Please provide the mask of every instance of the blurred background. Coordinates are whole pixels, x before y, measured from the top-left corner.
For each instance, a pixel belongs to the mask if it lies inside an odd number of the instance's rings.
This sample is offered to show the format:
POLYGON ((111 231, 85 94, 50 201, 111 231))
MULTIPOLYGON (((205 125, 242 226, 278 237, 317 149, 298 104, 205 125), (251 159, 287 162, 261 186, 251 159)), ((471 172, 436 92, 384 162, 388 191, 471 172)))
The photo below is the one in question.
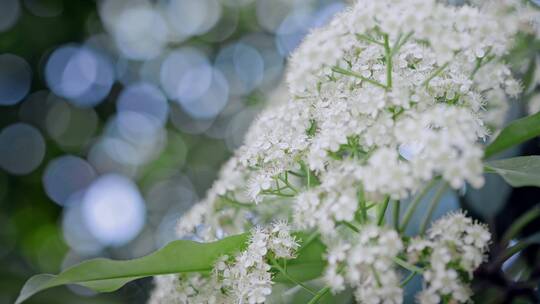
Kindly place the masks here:
MULTIPOLYGON (((85 259, 96 257, 124 259, 145 255, 174 239, 174 228, 177 218, 204 195, 222 164, 241 143, 244 132, 265 103, 287 99, 286 90, 281 83, 288 56, 310 29, 325 24, 333 14, 345 6, 344 1, 324 0, 0 0, 0 304, 12 303, 26 279, 37 273, 55 273, 85 259)), ((459 200, 455 196, 438 213, 464 206, 472 215, 488 223, 495 234, 494 242, 520 216, 540 203, 540 188, 511 189, 497 176, 489 176, 486 189, 470 192, 459 200)), ((486 291, 480 298, 504 301, 505 297, 539 296, 537 287, 540 280, 540 246, 536 245, 500 268, 487 265, 479 275, 475 290, 486 291), (513 281, 524 278, 532 284, 520 285, 513 281)), ((144 303, 151 289, 151 278, 132 283, 113 294, 97 295, 81 288, 61 287, 39 294, 27 303, 144 303)), ((522 36, 516 54, 518 70, 530 78, 527 99, 536 94, 540 80, 539 58, 540 42, 522 36)), ((540 140, 536 139, 506 155, 540 154, 540 140)), ((525 115, 525 103, 514 102, 510 114, 513 118, 525 115)), ((523 236, 540 232, 540 219, 525 228, 523 236)))
MULTIPOLYGON (((240 143, 247 127, 267 100, 287 98, 280 84, 287 57, 311 27, 321 26, 336 12, 345 7, 341 1, 325 0, 47 0, 0 0, 0 303, 12 303, 25 280, 33 274, 44 272, 55 273, 81 260, 99 256, 121 259, 142 256, 173 240, 176 219, 203 195, 212 182, 221 164, 240 143)), ((58 288, 35 297, 28 303, 144 303, 151 286, 151 279, 132 283, 115 294, 97 295, 75 288, 58 288)))

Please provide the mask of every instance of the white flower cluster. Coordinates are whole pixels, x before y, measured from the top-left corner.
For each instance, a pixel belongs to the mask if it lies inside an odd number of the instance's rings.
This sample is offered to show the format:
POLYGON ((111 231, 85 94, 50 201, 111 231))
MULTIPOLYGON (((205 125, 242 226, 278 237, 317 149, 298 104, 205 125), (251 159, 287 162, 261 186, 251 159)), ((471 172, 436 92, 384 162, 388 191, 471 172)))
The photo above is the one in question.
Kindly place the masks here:
MULTIPOLYGON (((480 142, 501 125, 508 107, 507 99, 521 93, 521 83, 514 79, 504 59, 509 52, 516 34, 524 30, 538 34, 538 11, 519 0, 485 1, 474 5, 452 6, 436 0, 357 0, 353 6, 340 13, 325 27, 314 30, 291 56, 287 77, 291 100, 270 107, 253 123, 242 146, 225 166, 204 200, 178 221, 178 237, 194 236, 207 240, 243 232, 255 225, 270 223, 274 218, 291 218, 299 228, 316 228, 328 248, 328 268, 323 277, 335 293, 347 286, 354 287, 357 300, 368 303, 401 303, 400 273, 394 270, 396 257, 407 252, 410 263, 425 264, 426 288, 418 297, 422 303, 434 303, 449 297, 459 303, 469 298, 468 281, 484 256, 489 235, 485 228, 460 214, 451 215, 433 225, 426 238, 404 242, 396 231, 373 224, 379 210, 391 200, 403 200, 413 195, 436 177, 458 190, 467 183, 477 188, 483 185, 483 147, 480 142), (359 227, 359 235, 353 236, 338 232, 343 224, 359 227)), ((261 303, 270 292, 272 284, 267 255, 268 250, 278 257, 292 257, 297 245, 285 226, 271 230, 256 230, 247 251, 236 257, 235 262, 220 264, 217 273, 230 295, 249 303, 261 303)))
POLYGON ((474 221, 461 212, 449 214, 433 223, 431 228, 428 232, 427 239, 414 239, 407 249, 411 263, 424 263, 430 266, 423 272, 425 289, 417 296, 420 304, 436 304, 441 302, 460 303, 468 302, 472 293, 468 286, 474 271, 484 260, 491 236, 487 227, 474 221))
POLYGON ((396 231, 372 225, 362 227, 358 236, 350 243, 341 243, 330 247, 327 257, 328 265, 325 275, 325 281, 334 293, 344 290, 346 284, 355 288, 355 298, 360 303, 372 304, 383 303, 402 303, 403 291, 400 285, 400 279, 393 260, 403 249, 402 240, 396 231))
POLYGON ((332 239, 327 241, 328 248, 326 256, 328 265, 324 274, 324 280, 334 293, 342 292, 347 286, 354 288, 357 301, 361 303, 403 303, 402 279, 397 267, 408 263, 410 270, 423 274, 425 288, 416 296, 420 304, 443 303, 465 303, 470 299, 471 293, 468 285, 472 279, 473 272, 485 259, 490 239, 490 233, 485 226, 476 222, 460 211, 449 214, 433 223, 425 238, 417 237, 409 241, 404 242, 396 230, 370 224, 361 226, 359 233, 344 239, 332 239), (407 256, 407 261, 401 260, 401 256, 407 256))
POLYGON ((237 256, 233 264, 221 263, 216 267, 219 275, 223 280, 223 287, 231 292, 236 302, 253 304, 258 303, 264 303, 267 296, 272 292, 272 275, 270 272, 271 267, 266 260, 266 256, 271 251, 276 258, 293 258, 298 245, 294 237, 290 234, 288 226, 283 222, 276 222, 270 230, 266 229, 258 228, 253 231, 250 242, 247 249, 237 256))
POLYGON ((152 293, 148 302, 150 304, 187 304, 191 303, 220 304, 232 303, 230 299, 226 294, 219 292, 221 285, 214 277, 207 277, 197 273, 193 274, 169 275, 158 276, 153 279, 156 286, 152 293))
POLYGON ((210 304, 231 303, 246 303, 250 304, 263 303, 272 290, 272 278, 271 267, 268 263, 269 254, 273 258, 291 259, 295 257, 295 253, 299 246, 294 236, 291 235, 290 229, 286 222, 277 221, 268 228, 253 228, 247 248, 235 257, 223 256, 216 262, 212 275, 204 277, 199 274, 156 276, 156 286, 149 302, 151 304, 195 304, 206 303, 210 304))
POLYGON ((483 185, 482 146, 478 143, 489 134, 487 127, 500 125, 506 109, 506 96, 519 94, 520 86, 501 59, 511 48, 515 32, 522 29, 535 10, 517 0, 494 5, 453 7, 436 0, 359 0, 354 6, 337 15, 329 25, 313 31, 292 55, 287 78, 292 97, 290 101, 269 108, 260 115, 247 134, 245 143, 225 167, 201 206, 196 207, 179 222, 179 233, 184 235, 201 223, 209 225, 208 239, 223 229, 227 234, 241 231, 245 226, 239 224, 246 218, 245 212, 225 207, 224 201, 251 204, 292 198, 302 191, 297 186, 305 183, 306 177, 312 177, 309 193, 296 199, 294 216, 302 226, 318 226, 326 232, 331 231, 336 222, 349 219, 357 208, 356 194, 361 186, 365 197, 378 201, 387 196, 396 199, 406 198, 434 177, 440 176, 457 190, 467 182, 476 187, 483 185), (223 227, 222 222, 235 223, 234 227, 223 227))

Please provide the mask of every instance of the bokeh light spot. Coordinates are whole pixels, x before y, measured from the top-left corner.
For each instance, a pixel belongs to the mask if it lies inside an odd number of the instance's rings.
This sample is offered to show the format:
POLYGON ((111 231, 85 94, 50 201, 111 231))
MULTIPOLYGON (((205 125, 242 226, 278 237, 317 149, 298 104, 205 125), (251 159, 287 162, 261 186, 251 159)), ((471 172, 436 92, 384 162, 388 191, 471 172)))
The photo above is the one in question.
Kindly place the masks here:
POLYGON ((24 4, 29 11, 36 16, 41 17, 55 17, 61 15, 63 11, 63 4, 62 0, 24 0, 24 4))
MULTIPOLYGON (((14 105, 23 99, 29 93, 31 82, 31 68, 25 60, 17 56, 10 54, 0 55, 0 105, 14 105)), ((1 8, 2 4, 0 4, 0 12, 1 8)), ((0 15, 0 21, 2 18, 0 15)))
POLYGON ((221 14, 221 5, 215 0, 199 0, 195 1, 191 0, 170 0, 165 10, 167 15, 167 19, 171 26, 177 40, 183 40, 191 36, 204 34, 214 26, 220 18, 221 14))
POLYGON ((169 109, 167 101, 161 90, 152 84, 144 83, 137 83, 126 88, 119 96, 117 104, 117 108, 119 112, 134 112, 149 116, 155 119, 162 125, 166 122, 169 109))
POLYGON ((249 93, 255 89, 261 82, 264 76, 264 61, 258 50, 244 43, 237 43, 222 50, 218 55, 216 59, 216 66, 226 77, 230 86, 231 94, 240 95, 244 95, 249 93))
POLYGON ((9 30, 17 21, 19 17, 20 13, 20 5, 18 0, 2 0, 0 3, 0 33, 9 30))
POLYGON ((210 87, 212 80, 212 68, 206 56, 195 48, 185 47, 169 54, 162 64, 160 76, 161 84, 166 93, 170 99, 181 99, 192 100, 201 97, 210 87))
POLYGON ((53 201, 60 205, 67 205, 70 199, 73 195, 80 194, 79 192, 84 190, 89 186, 96 176, 94 169, 84 160, 78 157, 70 155, 66 155, 53 160, 48 164, 43 177, 43 182, 46 193, 53 201))
POLYGON ((132 181, 121 175, 109 174, 101 177, 95 181, 89 188, 83 198, 83 218, 89 230, 95 238, 104 245, 113 246, 120 246, 127 243, 136 237, 144 226, 146 213, 145 208, 145 204, 136 185, 132 181))
POLYGON ((54 93, 70 100, 73 104, 83 107, 89 107, 94 106, 103 100, 109 93, 114 81, 114 74, 112 66, 108 59, 103 55, 89 48, 72 45, 68 45, 55 50, 46 63, 45 73, 46 79, 48 85, 54 93))
POLYGON ((98 122, 97 114, 93 108, 79 108, 68 103, 56 97, 46 115, 45 123, 48 134, 65 150, 79 150, 83 146, 90 142, 97 128, 98 122))
POLYGON ((178 100, 185 112, 197 119, 210 119, 218 115, 226 105, 229 97, 229 89, 228 82, 220 71, 213 68, 211 85, 207 91, 200 98, 194 99, 181 98, 178 100))
POLYGON ((75 251, 81 254, 90 255, 99 253, 104 246, 94 237, 85 223, 81 202, 82 194, 78 194, 69 200, 69 207, 65 208, 63 213, 62 224, 63 236, 68 245, 75 251))
POLYGON ((45 142, 39 131, 35 128, 27 124, 21 123, 15 123, 3 129, 0 135, 0 167, 11 174, 20 175, 28 174, 37 168, 43 160, 45 152, 45 142))
POLYGON ((112 21, 115 40, 120 51, 128 58, 138 60, 145 60, 154 58, 160 53, 167 43, 168 29, 162 15, 156 11, 149 5, 135 5, 121 11, 112 21))

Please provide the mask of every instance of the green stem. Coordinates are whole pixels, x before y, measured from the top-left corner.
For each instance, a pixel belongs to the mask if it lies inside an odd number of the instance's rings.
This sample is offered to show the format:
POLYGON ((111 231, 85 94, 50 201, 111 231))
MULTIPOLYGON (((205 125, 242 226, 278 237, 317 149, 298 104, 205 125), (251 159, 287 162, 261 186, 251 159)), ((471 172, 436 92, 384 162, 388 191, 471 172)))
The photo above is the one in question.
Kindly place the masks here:
POLYGON ((300 173, 289 170, 288 172, 287 170, 288 173, 301 178, 305 177, 305 175, 300 173))
POLYGON ((294 197, 297 195, 293 194, 288 194, 274 191, 270 191, 266 190, 267 191, 261 191, 261 194, 272 195, 278 196, 281 197, 294 197))
POLYGON ((382 285, 382 283, 379 275, 377 271, 373 265, 372 263, 370 266, 372 272, 374 276, 378 287, 381 287, 382 285))
POLYGON ((433 180, 429 182, 427 186, 420 192, 416 195, 414 199, 409 205, 405 213, 400 229, 403 233, 406 229, 411 218, 422 199, 428 192, 433 186, 436 182, 435 178, 433 180))
POLYGON ((303 250, 311 243, 318 238, 320 234, 319 233, 318 231, 315 231, 311 233, 306 240, 307 241, 302 242, 301 246, 296 252, 297 256, 303 250))
POLYGON ((427 226, 432 217, 435 210, 438 205, 439 202, 443 195, 447 190, 448 186, 445 181, 440 187, 434 196, 431 202, 430 203, 428 211, 420 227, 420 235, 424 235, 425 232, 427 228, 427 226))
POLYGON ((424 86, 428 86, 429 82, 434 78, 441 74, 446 68, 449 64, 449 62, 447 62, 434 71, 434 73, 427 78, 421 85, 424 86))
POLYGON ((410 38, 413 34, 413 32, 409 32, 403 39, 398 39, 398 40, 392 49, 392 55, 394 55, 398 53, 400 49, 410 38))
POLYGON ((403 268, 404 268, 412 272, 421 273, 423 273, 424 270, 421 268, 417 266, 411 264, 403 260, 398 257, 394 257, 393 260, 394 262, 403 268))
POLYGON ((390 197, 388 196, 387 195, 379 210, 379 212, 377 220, 377 225, 381 227, 384 221, 385 214, 389 204, 390 197))
POLYGON ((412 280, 417 273, 418 272, 412 271, 414 272, 410 272, 410 273, 400 284, 401 287, 403 287, 411 280, 412 280))
POLYGON ((386 83, 387 90, 392 88, 392 72, 393 68, 392 59, 392 51, 390 47, 388 34, 384 34, 384 47, 385 51, 386 67, 386 83))
POLYGON ((367 78, 353 71, 345 69, 338 67, 334 67, 333 66, 332 71, 345 75, 355 77, 374 85, 382 88, 386 90, 388 90, 387 86, 375 80, 367 78))
POLYGON ((532 209, 518 218, 510 227, 505 233, 502 238, 502 244, 506 244, 510 242, 514 237, 518 235, 520 231, 532 221, 536 218, 540 216, 540 208, 536 208, 532 209))
POLYGON ((385 46, 384 45, 382 42, 378 41, 372 37, 368 35, 364 34, 358 34, 356 35, 357 39, 362 40, 367 42, 376 44, 381 46, 385 46))
POLYGON ((357 233, 361 232, 360 231, 360 229, 349 222, 345 221, 341 222, 339 222, 349 228, 357 233))
POLYGON ((400 206, 400 200, 396 200, 393 205, 393 221, 394 229, 398 231, 399 231, 399 224, 400 206))
POLYGON ((307 188, 310 189, 311 185, 311 173, 308 166, 305 166, 306 170, 307 182, 307 188))
POLYGON ((330 290, 330 288, 329 287, 325 287, 323 288, 317 292, 317 294, 307 303, 310 304, 314 304, 318 303, 323 296, 327 294, 330 290))
POLYGON ((243 203, 229 197, 225 195, 226 196, 221 196, 221 197, 225 203, 231 204, 231 205, 242 208, 246 208, 251 209, 255 207, 255 205, 247 203, 243 203))
POLYGON ((359 206, 360 210, 361 223, 365 223, 367 220, 367 211, 366 204, 363 187, 361 184, 358 193, 359 206))
POLYGON ((290 184, 288 180, 288 175, 286 171, 285 176, 285 178, 284 178, 280 176, 278 178, 291 190, 295 193, 298 193, 298 191, 295 187, 290 184))
POLYGON ((275 259, 271 258, 269 258, 270 262, 271 262, 273 267, 275 268, 280 272, 281 272, 284 277, 293 283, 294 283, 300 286, 307 291, 313 295, 316 295, 316 292, 314 291, 306 285, 296 280, 290 276, 288 274, 279 264, 275 259))

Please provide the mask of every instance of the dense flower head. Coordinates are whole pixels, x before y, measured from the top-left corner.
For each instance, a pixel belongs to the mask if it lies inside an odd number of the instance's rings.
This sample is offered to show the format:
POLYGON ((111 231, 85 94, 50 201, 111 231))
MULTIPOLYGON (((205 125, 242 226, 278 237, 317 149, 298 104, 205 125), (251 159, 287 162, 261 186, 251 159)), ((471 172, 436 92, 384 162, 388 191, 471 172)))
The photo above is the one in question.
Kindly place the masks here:
POLYGON ((423 274, 425 288, 418 296, 419 302, 423 304, 432 303, 439 303, 442 299, 451 300, 457 303, 465 303, 469 300, 472 293, 468 286, 474 271, 484 260, 491 236, 486 226, 476 222, 461 212, 456 212, 447 215, 433 223, 427 234, 427 240, 417 239, 412 242, 408 249, 409 256, 412 262, 416 263, 421 259, 425 259, 424 263, 430 266, 423 274))
POLYGON ((210 304, 229 303, 244 303, 251 304, 264 303, 272 290, 272 278, 271 267, 268 258, 280 258, 289 259, 293 258, 299 246, 295 237, 291 234, 289 225, 284 221, 277 221, 268 227, 256 227, 251 232, 247 248, 233 257, 226 255, 219 258, 216 262, 212 274, 208 276, 197 274, 169 275, 156 277, 156 287, 148 303, 155 304, 171 304, 206 303, 210 304))
POLYGON ((360 303, 402 303, 403 291, 400 285, 400 277, 397 271, 393 260, 402 250, 403 244, 401 239, 396 231, 384 229, 376 226, 365 226, 361 231, 358 238, 358 243, 354 244, 348 252, 345 271, 347 282, 356 288, 355 296, 360 303))
MULTIPOLYGON (((472 1, 471 5, 453 6, 434 0, 357 0, 353 6, 336 15, 327 26, 313 30, 290 58, 287 79, 290 99, 271 106, 260 114, 248 132, 243 145, 226 164, 204 200, 178 221, 178 236, 210 240, 245 231, 257 225, 266 225, 278 218, 292 219, 295 228, 316 230, 327 247, 327 266, 322 279, 335 294, 351 286, 358 301, 364 303, 398 303, 402 302, 401 273, 396 269, 396 260, 423 264, 424 289, 417 297, 420 303, 437 303, 442 301, 467 302, 471 293, 468 284, 474 271, 484 259, 490 237, 486 228, 461 213, 453 213, 435 222, 425 236, 403 240, 399 230, 387 228, 378 211, 391 201, 406 200, 436 178, 457 190, 468 184, 476 188, 483 186, 483 141, 501 126, 508 106, 507 100, 520 94, 523 86, 513 76, 504 58, 512 46, 514 37, 520 30, 538 34, 537 11, 518 0, 490 1, 472 1), (341 230, 345 226, 359 231, 353 236, 341 230)), ((255 229, 246 251, 221 263, 216 275, 227 295, 243 303, 263 303, 272 290, 272 278, 267 258, 269 252, 280 258, 294 258, 298 244, 284 222, 276 222, 269 228, 255 229)))
POLYGON ((227 164, 201 206, 180 221, 180 231, 186 234, 202 221, 212 227, 214 222, 241 222, 247 215, 242 212, 224 212, 223 199, 250 204, 257 204, 295 197, 303 189, 298 189, 308 175, 312 177, 309 195, 297 197, 294 216, 300 226, 317 226, 326 233, 331 231, 337 222, 349 219, 356 210, 356 195, 360 186, 365 197, 401 199, 409 196, 434 177, 440 176, 457 190, 467 183, 476 188, 483 185, 483 150, 480 142, 488 137, 493 127, 500 126, 506 109, 506 98, 520 92, 520 86, 501 57, 511 49, 514 35, 526 25, 534 10, 526 10, 520 1, 503 1, 500 5, 450 6, 436 0, 363 0, 335 16, 331 24, 310 33, 291 57, 287 78, 291 96, 290 101, 271 106, 260 115, 248 132, 244 144, 227 164))

